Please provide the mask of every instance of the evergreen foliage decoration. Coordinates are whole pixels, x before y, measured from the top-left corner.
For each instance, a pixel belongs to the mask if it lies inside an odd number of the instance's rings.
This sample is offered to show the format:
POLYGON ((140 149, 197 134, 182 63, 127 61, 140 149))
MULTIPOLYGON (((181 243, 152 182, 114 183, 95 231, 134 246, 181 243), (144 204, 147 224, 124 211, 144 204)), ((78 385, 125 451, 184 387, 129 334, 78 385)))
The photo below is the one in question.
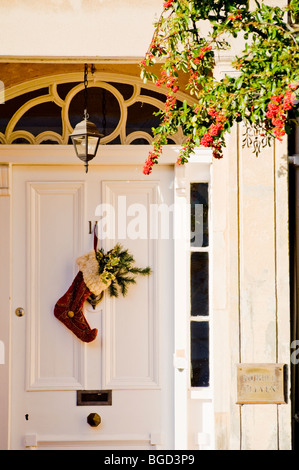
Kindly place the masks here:
POLYGON ((129 253, 128 249, 124 249, 119 243, 114 248, 105 253, 102 248, 96 251, 96 256, 99 266, 99 274, 103 283, 107 285, 108 292, 111 297, 118 297, 120 293, 124 296, 127 294, 129 286, 136 283, 136 276, 139 275, 146 276, 150 275, 152 271, 150 267, 140 268, 135 265, 135 260, 132 254, 129 253))
POLYGON ((293 132, 299 115, 298 108, 299 80, 299 28, 299 0, 290 0, 288 5, 284 8, 269 5, 269 1, 223 0, 165 0, 160 18, 156 22, 153 38, 144 59, 140 62, 141 78, 145 81, 152 80, 157 87, 165 86, 167 90, 165 106, 159 113, 161 117, 160 125, 153 130, 154 142, 144 166, 144 174, 151 174, 154 165, 158 163, 163 145, 167 144, 168 137, 176 133, 181 128, 187 138, 180 152, 177 163, 182 164, 187 162, 195 147, 202 146, 211 148, 214 158, 222 158, 226 134, 236 122, 243 122, 268 142, 274 139, 282 140, 286 134, 293 132), (217 54, 229 54, 232 41, 244 41, 245 46, 241 54, 235 57, 232 63, 235 73, 217 80, 214 73, 217 54), (192 106, 187 104, 186 100, 181 104, 177 98, 177 94, 183 81, 184 90, 195 98, 196 103, 192 106), (182 74, 188 80, 180 81, 182 74))

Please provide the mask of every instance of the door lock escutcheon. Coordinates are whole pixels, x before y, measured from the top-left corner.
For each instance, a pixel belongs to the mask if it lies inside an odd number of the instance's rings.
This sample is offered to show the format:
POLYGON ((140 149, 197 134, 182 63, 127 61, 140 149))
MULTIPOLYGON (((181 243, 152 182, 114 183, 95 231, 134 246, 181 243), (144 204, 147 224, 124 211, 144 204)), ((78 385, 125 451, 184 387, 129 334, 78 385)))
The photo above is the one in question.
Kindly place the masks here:
POLYGON ((19 317, 21 317, 25 315, 25 310, 22 308, 20 307, 15 310, 15 314, 19 317))

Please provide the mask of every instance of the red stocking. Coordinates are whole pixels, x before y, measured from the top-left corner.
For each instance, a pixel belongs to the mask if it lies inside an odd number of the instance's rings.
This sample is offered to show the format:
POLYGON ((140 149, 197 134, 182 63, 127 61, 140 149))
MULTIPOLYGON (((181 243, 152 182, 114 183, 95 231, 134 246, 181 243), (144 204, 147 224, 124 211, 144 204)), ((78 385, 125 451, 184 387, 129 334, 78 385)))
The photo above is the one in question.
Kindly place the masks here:
POLYGON ((54 315, 59 320, 81 340, 85 342, 91 342, 96 338, 98 330, 96 329, 91 329, 83 313, 83 307, 84 303, 91 293, 84 281, 82 272, 79 271, 69 289, 57 302, 54 309, 54 315))

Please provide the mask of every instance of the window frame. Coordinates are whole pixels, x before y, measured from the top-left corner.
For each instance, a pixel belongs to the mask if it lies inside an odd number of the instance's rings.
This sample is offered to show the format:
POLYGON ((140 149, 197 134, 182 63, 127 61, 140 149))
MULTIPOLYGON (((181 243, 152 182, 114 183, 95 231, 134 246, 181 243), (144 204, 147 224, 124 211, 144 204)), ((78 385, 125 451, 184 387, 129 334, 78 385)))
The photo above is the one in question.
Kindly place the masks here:
POLYGON ((191 245, 191 216, 190 219, 190 236, 189 259, 189 275, 190 299, 189 322, 189 349, 190 359, 189 357, 190 371, 189 377, 190 383, 190 390, 204 390, 209 388, 211 383, 211 370, 210 366, 211 364, 210 353, 211 347, 210 349, 211 320, 210 297, 210 261, 210 186, 209 182, 205 181, 190 181, 188 189, 189 189, 189 206, 191 209, 191 202, 190 198, 191 194, 191 189, 193 184, 208 184, 208 235, 209 237, 207 246, 196 247, 191 245), (207 323, 209 333, 208 338, 208 347, 209 351, 208 356, 208 360, 209 380, 208 385, 202 386, 196 386, 192 385, 192 381, 191 377, 192 373, 192 359, 191 340, 192 342, 191 333, 191 327, 192 323, 207 323), (208 315, 192 315, 191 287, 192 275, 191 267, 193 262, 191 261, 193 253, 207 253, 208 257, 208 301, 208 315))
POLYGON ((207 157, 206 161, 201 158, 202 163, 195 163, 194 159, 189 162, 186 181, 186 201, 188 208, 191 208, 190 202, 191 184, 198 183, 208 184, 208 227, 209 239, 208 246, 204 247, 191 247, 191 222, 190 218, 191 214, 189 209, 188 239, 189 243, 186 251, 187 263, 187 285, 189 288, 189 296, 187 316, 188 328, 187 327, 188 335, 187 343, 188 345, 188 361, 189 367, 188 388, 191 398, 196 399, 207 399, 209 400, 213 398, 213 319, 212 296, 212 258, 213 235, 212 222, 212 191, 211 162, 207 157), (191 385, 191 321, 196 322, 208 322, 209 326, 209 386, 195 387, 191 385), (209 296, 209 315, 191 316, 191 254, 195 252, 208 252, 209 296))

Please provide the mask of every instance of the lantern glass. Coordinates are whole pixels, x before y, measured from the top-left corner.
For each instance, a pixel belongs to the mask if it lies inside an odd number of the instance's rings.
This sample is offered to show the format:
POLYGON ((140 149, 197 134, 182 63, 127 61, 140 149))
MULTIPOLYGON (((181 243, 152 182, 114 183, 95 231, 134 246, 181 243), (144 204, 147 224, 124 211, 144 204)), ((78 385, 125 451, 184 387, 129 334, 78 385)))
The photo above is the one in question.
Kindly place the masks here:
POLYGON ((75 147, 77 154, 79 158, 84 157, 91 156, 95 156, 98 146, 100 138, 98 137, 86 135, 79 135, 77 136, 72 136, 73 143, 75 147))

